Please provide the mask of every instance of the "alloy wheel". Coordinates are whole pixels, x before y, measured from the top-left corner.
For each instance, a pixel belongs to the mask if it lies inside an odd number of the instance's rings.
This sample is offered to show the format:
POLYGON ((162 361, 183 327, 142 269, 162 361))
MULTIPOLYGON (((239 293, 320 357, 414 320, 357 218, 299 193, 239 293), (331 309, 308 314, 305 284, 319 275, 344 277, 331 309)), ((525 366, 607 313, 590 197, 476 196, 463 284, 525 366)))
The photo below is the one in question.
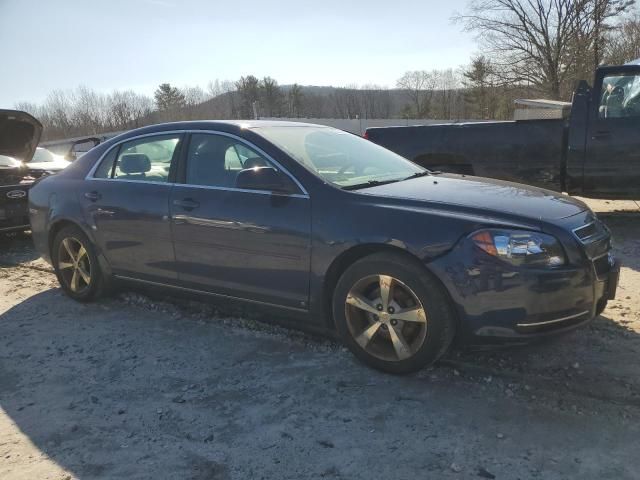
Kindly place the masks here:
POLYGON ((58 254, 58 262, 57 266, 63 281, 70 290, 75 293, 82 293, 89 288, 91 281, 91 265, 88 253, 85 247, 78 239, 71 237, 66 237, 60 242, 58 254))
POLYGON ((423 305, 415 293, 405 284, 393 277, 386 275, 374 275, 363 278, 354 284, 346 297, 345 310, 348 329, 355 340, 366 352, 377 358, 387 361, 401 361, 409 358, 417 352, 425 341, 427 328, 427 316, 423 305))

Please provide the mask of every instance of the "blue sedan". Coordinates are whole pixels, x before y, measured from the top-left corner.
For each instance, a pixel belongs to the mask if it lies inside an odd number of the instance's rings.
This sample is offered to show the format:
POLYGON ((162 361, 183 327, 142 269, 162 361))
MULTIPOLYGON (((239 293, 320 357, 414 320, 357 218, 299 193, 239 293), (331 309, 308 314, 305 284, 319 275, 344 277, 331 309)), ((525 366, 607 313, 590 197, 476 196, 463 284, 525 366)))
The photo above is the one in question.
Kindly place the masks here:
POLYGON ((526 341, 580 326, 601 312, 615 293, 619 268, 611 254, 610 232, 582 202, 553 192, 501 181, 429 171, 365 139, 328 127, 299 123, 255 121, 200 121, 156 125, 127 132, 100 145, 59 173, 39 180, 29 193, 29 209, 34 241, 42 256, 52 263, 63 290, 76 301, 91 301, 107 293, 114 283, 125 281, 254 303, 292 313, 299 326, 337 335, 357 357, 376 368, 395 373, 412 372, 439 359, 457 337, 461 342, 488 344, 526 341))

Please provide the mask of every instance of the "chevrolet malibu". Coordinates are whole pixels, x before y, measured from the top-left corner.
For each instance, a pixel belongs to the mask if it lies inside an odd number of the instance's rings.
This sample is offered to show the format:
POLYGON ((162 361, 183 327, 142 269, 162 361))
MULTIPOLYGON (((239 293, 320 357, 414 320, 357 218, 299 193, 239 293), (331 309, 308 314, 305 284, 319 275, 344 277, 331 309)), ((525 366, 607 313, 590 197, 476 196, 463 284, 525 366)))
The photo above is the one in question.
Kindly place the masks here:
POLYGON ((126 281, 265 305, 290 312, 299 326, 336 334, 359 359, 376 368, 395 373, 414 371, 437 360, 455 340, 473 344, 520 343, 580 326, 601 312, 615 294, 619 268, 611 254, 610 232, 582 202, 550 191, 501 181, 432 172, 362 138, 328 127, 298 123, 257 121, 237 122, 198 121, 157 125, 130 131, 100 145, 59 173, 39 180, 29 193, 29 209, 34 241, 42 256, 52 264, 63 290, 76 301, 91 301, 105 294, 116 281, 126 281))

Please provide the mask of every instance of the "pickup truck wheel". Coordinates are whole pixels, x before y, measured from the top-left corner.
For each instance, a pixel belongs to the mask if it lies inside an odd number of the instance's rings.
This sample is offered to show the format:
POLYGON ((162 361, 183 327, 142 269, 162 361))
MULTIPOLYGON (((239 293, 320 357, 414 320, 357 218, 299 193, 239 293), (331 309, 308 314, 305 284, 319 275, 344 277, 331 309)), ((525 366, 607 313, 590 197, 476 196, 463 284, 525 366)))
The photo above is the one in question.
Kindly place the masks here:
POLYGON ((92 301, 103 295, 107 283, 101 270, 94 247, 86 235, 78 228, 74 226, 68 226, 61 230, 54 239, 52 247, 52 261, 58 281, 66 294, 75 300, 82 302, 92 301))
POLYGON ((447 296, 439 282, 420 265, 398 254, 375 254, 357 261, 346 270, 340 278, 335 289, 333 299, 333 313, 337 331, 345 344, 358 358, 374 368, 391 373, 407 373, 416 371, 434 362, 445 353, 452 341, 454 332, 454 317, 447 296))

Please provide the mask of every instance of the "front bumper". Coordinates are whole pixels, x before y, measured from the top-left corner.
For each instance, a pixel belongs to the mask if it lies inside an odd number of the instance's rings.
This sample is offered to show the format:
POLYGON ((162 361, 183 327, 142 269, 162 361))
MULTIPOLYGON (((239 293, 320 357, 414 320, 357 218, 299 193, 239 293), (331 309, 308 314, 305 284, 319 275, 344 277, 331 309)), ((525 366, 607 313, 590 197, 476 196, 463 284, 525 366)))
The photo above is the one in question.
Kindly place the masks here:
POLYGON ((15 231, 21 231, 28 230, 30 227, 29 219, 27 209, 27 200, 26 199, 22 202, 14 202, 11 204, 0 204, 0 232, 5 233, 15 231))
POLYGON ((610 253, 610 242, 607 237, 596 257, 590 257, 585 249, 581 249, 581 260, 560 268, 521 268, 512 266, 481 251, 469 242, 463 241, 448 254, 429 263, 429 268, 443 281, 452 299, 458 314, 459 322, 458 335, 464 343, 481 344, 526 343, 537 338, 568 331, 587 323, 603 309, 606 301, 615 297, 620 269, 619 264, 610 253))

